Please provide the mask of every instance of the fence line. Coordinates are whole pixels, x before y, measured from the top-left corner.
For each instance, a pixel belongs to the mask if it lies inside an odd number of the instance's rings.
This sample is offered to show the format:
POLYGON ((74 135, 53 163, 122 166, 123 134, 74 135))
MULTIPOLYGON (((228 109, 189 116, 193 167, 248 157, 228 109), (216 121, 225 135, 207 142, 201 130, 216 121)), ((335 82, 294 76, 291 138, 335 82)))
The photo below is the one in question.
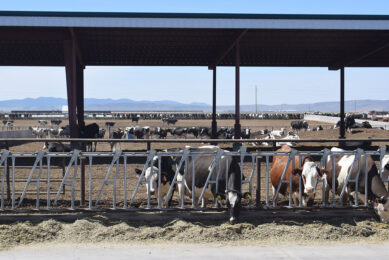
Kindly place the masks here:
MULTIPOLYGON (((285 171, 289 164, 294 162, 294 156, 313 156, 320 158, 319 163, 321 167, 326 167, 328 157, 334 162, 335 155, 355 155, 354 160, 347 176, 346 182, 340 195, 336 196, 335 185, 331 186, 332 194, 327 205, 326 201, 323 182, 322 201, 322 206, 329 207, 339 207, 347 185, 353 183, 359 183, 362 156, 365 156, 367 168, 367 156, 375 155, 380 157, 379 167, 379 173, 382 178, 382 159, 389 153, 384 146, 377 151, 366 151, 359 149, 355 151, 333 152, 326 149, 322 151, 300 151, 293 150, 287 153, 261 151, 257 152, 248 152, 244 149, 232 152, 223 150, 208 152, 198 152, 189 150, 173 151, 124 152, 118 151, 114 153, 108 152, 82 152, 75 150, 69 153, 46 153, 42 151, 35 153, 11 153, 5 149, 1 154, 0 161, 1 187, 1 210, 17 210, 25 206, 24 199, 28 194, 35 198, 35 208, 41 211, 41 192, 46 193, 46 208, 51 211, 61 206, 59 202, 64 193, 65 184, 71 187, 70 210, 85 209, 93 210, 107 208, 108 199, 112 200, 111 209, 118 209, 117 191, 123 196, 119 201, 123 209, 140 209, 143 202, 147 202, 146 209, 174 209, 171 206, 167 207, 168 198, 173 191, 172 185, 164 199, 160 188, 156 195, 157 205, 152 203, 152 195, 147 187, 152 187, 151 178, 144 179, 147 168, 152 166, 154 158, 158 161, 157 182, 161 188, 161 161, 163 157, 178 158, 179 166, 175 174, 173 182, 184 187, 184 183, 177 180, 178 175, 186 175, 189 167, 192 167, 192 180, 194 185, 196 179, 194 161, 201 157, 209 157, 213 160, 208 169, 207 184, 216 184, 216 190, 213 203, 216 208, 223 199, 220 195, 227 189, 227 180, 224 187, 220 187, 219 178, 228 178, 228 167, 225 167, 226 172, 221 172, 223 159, 227 165, 235 155, 240 158, 240 166, 242 173, 249 172, 246 180, 242 181, 242 185, 248 185, 247 207, 254 207, 254 200, 252 196, 254 177, 261 183, 262 179, 265 183, 265 198, 262 199, 260 187, 256 186, 255 207, 273 208, 279 207, 277 198, 282 182, 291 185, 291 180, 285 179, 285 171), (75 192, 82 191, 82 186, 79 190, 75 188, 76 181, 80 180, 81 176, 77 171, 82 170, 81 160, 88 161, 89 173, 89 200, 88 207, 82 205, 76 206, 75 192), (131 200, 127 203, 129 187, 127 185, 129 166, 126 160, 130 157, 138 157, 147 158, 140 177, 132 194, 131 200), (270 194, 270 172, 271 166, 270 159, 274 156, 288 156, 289 160, 283 172, 280 184, 271 198, 270 194), (16 160, 28 157, 35 159, 21 194, 16 192, 15 186, 20 177, 16 178, 17 170, 16 160), (106 157, 113 158, 103 182, 101 176, 97 178, 93 158, 106 157), (52 166, 49 161, 53 158, 65 158, 67 162, 66 171, 62 179, 52 175, 52 166), (6 185, 11 174, 11 189, 11 198, 6 198, 6 185), (123 187, 116 187, 119 183, 118 173, 123 175, 123 187), (244 160, 247 157, 251 158, 248 169, 244 169, 244 160), (357 168, 357 174, 355 178, 351 179, 351 172, 357 168), (101 205, 103 193, 109 197, 101 205), (37 186, 34 191, 28 190, 31 185, 37 186), (59 179, 61 183, 58 188, 53 186, 54 183, 59 183, 59 179), (99 187, 97 198, 93 193, 99 187), (110 172, 116 167, 112 179, 110 172), (55 199, 50 198, 51 194, 56 194, 55 199), (46 189, 40 185, 46 183, 46 189), (179 172, 182 165, 184 172, 179 172), (264 167, 266 173, 260 172, 264 167), (266 165, 261 169, 261 163, 266 165), (137 197, 139 202, 134 203, 137 197), (112 188, 107 189, 110 184, 112 188)), ((201 190, 201 195, 197 197, 193 192, 191 198, 185 198, 183 192, 178 199, 179 209, 204 209, 198 206, 209 186, 205 185, 201 190)), ((354 207, 368 207, 367 184, 365 190, 358 192, 358 187, 356 187, 354 207), (364 192, 364 203, 360 204, 358 194, 364 192)), ((288 208, 301 208, 302 194, 301 178, 299 185, 299 205, 293 205, 291 191, 288 197, 288 208)), ((332 178, 335 179, 335 167, 333 167, 332 178)), ((366 173, 364 182, 368 182, 366 173)), ((389 178, 382 181, 389 182, 389 178)), ((192 191, 196 190, 193 185, 192 191)))

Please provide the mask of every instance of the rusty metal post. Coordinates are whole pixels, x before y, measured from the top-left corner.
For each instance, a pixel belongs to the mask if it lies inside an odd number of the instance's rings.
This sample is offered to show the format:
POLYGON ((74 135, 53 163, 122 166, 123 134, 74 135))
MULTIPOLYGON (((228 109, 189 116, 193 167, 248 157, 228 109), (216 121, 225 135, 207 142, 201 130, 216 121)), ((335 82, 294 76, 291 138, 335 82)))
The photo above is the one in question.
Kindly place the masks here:
POLYGON ((212 68, 213 74, 213 85, 212 108, 212 139, 217 139, 217 130, 216 113, 216 67, 214 67, 212 68))
MULTIPOLYGON (((345 98, 345 83, 344 72, 344 68, 343 66, 340 70, 340 130, 340 134, 339 139, 345 139, 345 108, 344 104, 345 98)), ((339 145, 340 146, 342 147, 344 143, 345 142, 340 142, 339 145)))
POLYGON ((260 203, 261 199, 261 163, 262 159, 257 157, 256 160, 257 167, 257 171, 256 190, 256 207, 259 207, 261 202, 260 203))
POLYGON ((79 128, 81 128, 85 126, 84 117, 84 70, 83 66, 80 65, 82 64, 77 63, 76 69, 77 73, 77 77, 76 82, 77 80, 77 87, 76 85, 77 91, 77 119, 79 128))
POLYGON ((240 114, 240 43, 238 39, 235 46, 235 122, 234 129, 235 139, 240 139, 241 135, 240 114))
POLYGON ((84 206, 85 204, 85 158, 80 158, 80 165, 81 173, 80 180, 81 178, 80 186, 81 184, 80 191, 81 195, 80 202, 80 206, 84 206))
POLYGON ((77 71, 76 73, 77 61, 75 43, 69 39, 64 42, 64 56, 66 75, 67 89, 68 111, 69 118, 70 136, 72 138, 77 138, 79 135, 77 120, 77 71))

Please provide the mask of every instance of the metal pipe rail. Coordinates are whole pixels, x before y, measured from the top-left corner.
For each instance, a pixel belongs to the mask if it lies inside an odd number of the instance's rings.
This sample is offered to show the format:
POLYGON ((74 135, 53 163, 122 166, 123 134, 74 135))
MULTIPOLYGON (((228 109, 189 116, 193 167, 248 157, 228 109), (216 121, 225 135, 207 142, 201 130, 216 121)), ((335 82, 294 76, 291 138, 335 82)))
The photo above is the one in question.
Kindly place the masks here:
MULTIPOLYGON (((69 153, 48 153, 41 151, 34 153, 11 153, 6 150, 1 153, 0 165, 5 167, 0 168, 1 180, 1 209, 4 210, 10 206, 10 210, 16 210, 23 206, 23 198, 33 193, 27 189, 30 184, 36 185, 35 193, 36 197, 36 209, 40 210, 40 194, 42 190, 41 183, 46 183, 46 205, 48 210, 55 209, 65 184, 71 185, 71 193, 70 204, 72 210, 86 208, 84 207, 76 207, 75 192, 75 183, 78 179, 77 170, 80 166, 79 160, 87 160, 89 168, 89 210, 101 209, 106 203, 102 206, 97 203, 102 200, 102 195, 107 193, 112 200, 112 208, 116 210, 118 202, 116 192, 123 191, 123 196, 119 203, 123 203, 123 209, 142 209, 134 204, 134 198, 137 196, 148 201, 146 209, 164 209, 169 196, 162 198, 160 188, 156 197, 158 205, 151 205, 152 196, 149 191, 141 196, 141 185, 151 186, 151 178, 144 180, 139 180, 134 190, 130 203, 128 204, 127 193, 129 189, 127 181, 129 168, 126 160, 130 157, 149 157, 144 166, 141 177, 143 177, 146 169, 152 165, 151 159, 156 158, 158 162, 157 181, 161 188, 161 158, 166 157, 177 157, 182 158, 180 163, 185 169, 183 173, 176 172, 175 180, 179 174, 185 175, 189 167, 193 167, 191 172, 195 173, 194 161, 201 157, 212 157, 213 161, 209 168, 207 183, 218 185, 217 179, 228 175, 228 166, 225 172, 220 172, 221 158, 225 157, 226 166, 233 156, 238 156, 240 159, 242 174, 244 169, 243 165, 245 156, 251 158, 250 166, 248 170, 248 179, 242 185, 249 184, 249 192, 252 192, 254 179, 253 174, 257 172, 256 178, 265 182, 265 193, 264 208, 270 208, 279 207, 276 202, 277 193, 271 199, 269 194, 270 172, 271 167, 270 158, 274 156, 300 156, 300 162, 303 155, 321 156, 318 166, 326 167, 328 157, 334 159, 336 155, 355 155, 353 164, 348 174, 345 186, 351 183, 359 183, 361 169, 360 165, 363 154, 367 160, 368 155, 380 156, 380 166, 384 155, 389 155, 384 146, 378 151, 364 151, 360 149, 356 151, 332 152, 327 149, 322 151, 310 151, 274 152, 266 151, 248 152, 244 149, 231 152, 224 150, 219 150, 215 152, 201 152, 186 150, 170 152, 169 151, 127 152, 119 151, 115 153, 109 152, 81 152, 77 150, 69 153), (17 197, 14 183, 22 178, 15 178, 17 168, 15 162, 18 158, 27 157, 36 158, 31 170, 17 205, 16 204, 17 197), (54 202, 50 197, 54 187, 49 186, 51 182, 58 182, 58 177, 50 177, 50 159, 55 157, 71 159, 66 168, 66 172, 59 187, 54 202), (106 157, 113 159, 104 178, 98 177, 93 164, 93 158, 106 157), (12 179, 12 192, 11 203, 6 205, 5 190, 6 177, 10 174, 12 179), (354 167, 358 167, 357 174, 353 179, 349 176, 354 167), (123 177, 123 188, 117 187, 119 175, 123 177), (97 197, 94 197, 93 189, 97 184, 100 188, 97 197), (265 162, 265 167, 260 167, 253 162, 260 161, 265 162), (254 171, 257 169, 266 169, 264 179, 260 170, 254 171), (110 174, 115 165, 116 170, 112 178, 110 174), (113 184, 112 189, 106 190, 107 184, 113 184), (38 176, 34 177, 34 170, 38 170, 38 176), (217 173, 216 179, 211 178, 213 173, 217 173), (215 165, 220 168, 215 172, 215 165), (11 166, 7 163, 11 158, 11 166), (191 157, 192 163, 188 162, 191 157)), ((199 209, 198 204, 208 187, 206 185, 201 191, 201 196, 197 197, 192 193, 189 205, 183 194, 179 199, 179 209, 199 209)), ((323 188, 322 207, 338 207, 344 193, 343 189, 339 198, 333 184, 331 202, 326 205, 324 194, 324 188, 325 182, 323 182, 323 188)), ((364 205, 359 203, 357 189, 355 193, 355 207, 367 206, 367 186, 366 184, 364 205)), ((300 181, 299 205, 293 205, 291 194, 289 194, 289 208, 301 207, 302 190, 300 181)), ((257 196, 256 201, 260 201, 261 191, 257 186, 257 196)), ((252 207, 253 200, 250 195, 248 207, 252 207)), ((226 188, 219 185, 218 190, 223 193, 226 188)), ((290 181, 282 178, 282 182, 291 184, 290 181)), ((335 166, 331 175, 335 176, 335 166)), ((197 174, 193 174, 193 184, 197 174)), ((185 183, 177 181, 177 186, 185 183)), ((215 207, 218 198, 215 197, 215 207)), ((257 203, 255 207, 261 207, 257 203)), ((168 195, 172 192, 171 188, 168 195)), ((388 182, 389 180, 382 180, 388 182)))
POLYGON ((204 139, 139 139, 103 139, 81 138, 15 138, 0 138, 0 143, 23 142, 99 142, 103 143, 109 142, 132 143, 195 143, 202 143, 206 142, 213 143, 234 143, 257 142, 268 142, 272 143, 277 142, 293 142, 297 143, 318 142, 328 143, 333 142, 389 142, 389 138, 376 138, 368 139, 364 138, 346 139, 204 139))

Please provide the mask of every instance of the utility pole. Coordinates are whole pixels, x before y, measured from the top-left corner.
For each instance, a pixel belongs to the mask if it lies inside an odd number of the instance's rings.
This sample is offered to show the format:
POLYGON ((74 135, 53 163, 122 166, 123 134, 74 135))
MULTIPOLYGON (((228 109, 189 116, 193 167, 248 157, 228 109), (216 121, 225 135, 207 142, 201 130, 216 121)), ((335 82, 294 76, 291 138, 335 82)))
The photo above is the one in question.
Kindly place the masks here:
POLYGON ((357 111, 356 108, 356 99, 354 102, 354 111, 356 112, 357 111))

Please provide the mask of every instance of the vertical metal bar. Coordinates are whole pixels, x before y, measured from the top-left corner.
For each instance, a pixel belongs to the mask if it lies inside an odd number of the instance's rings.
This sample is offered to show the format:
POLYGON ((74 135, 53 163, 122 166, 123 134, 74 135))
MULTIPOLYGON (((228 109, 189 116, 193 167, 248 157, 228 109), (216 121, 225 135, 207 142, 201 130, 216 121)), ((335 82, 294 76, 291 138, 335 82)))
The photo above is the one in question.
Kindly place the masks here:
MULTIPOLYGON (((158 155, 158 196, 157 194, 158 198, 158 208, 161 208, 162 207, 161 202, 162 202, 161 193, 161 157, 162 156, 158 155)), ((166 206, 167 208, 167 205, 166 206)))
POLYGON ((124 172, 123 181, 123 189, 124 187, 123 194, 123 208, 126 209, 127 207, 127 157, 128 156, 124 155, 123 160, 124 160, 123 163, 124 172))
POLYGON ((1 210, 4 210, 4 186, 5 178, 7 174, 8 162, 8 156, 4 161, 4 173, 2 177, 1 184, 1 210))
MULTIPOLYGON (((299 206, 302 207, 302 193, 303 195, 302 186, 302 178, 303 177, 299 178, 299 206)), ((302 166, 302 156, 303 155, 299 154, 299 162, 298 160, 299 168, 303 167, 302 166)))
POLYGON ((151 185, 151 179, 154 173, 153 161, 151 158, 150 163, 150 172, 151 170, 149 178, 148 177, 146 181, 148 186, 147 193, 147 207, 145 208, 150 209, 151 207, 150 199, 151 195, 150 193, 151 185))
POLYGON ((266 206, 269 206, 269 180, 270 182, 269 177, 269 157, 270 156, 266 155, 266 175, 265 179, 266 178, 265 182, 266 188, 265 194, 266 206))
POLYGON ((93 202, 92 199, 93 191, 92 174, 92 164, 93 166, 92 162, 93 158, 90 154, 89 159, 89 209, 92 209, 93 202))
POLYGON ((185 159, 185 165, 183 178, 182 183, 183 190, 182 190, 183 192, 181 194, 181 209, 184 209, 185 199, 184 193, 185 189, 185 180, 188 170, 188 162, 189 164, 188 160, 189 156, 188 155, 185 159))
MULTIPOLYGON (((292 207, 293 202, 292 199, 293 194, 292 185, 292 179, 293 175, 294 174, 290 173, 289 180, 289 207, 292 207)), ((295 167, 295 157, 293 157, 292 159, 291 157, 292 167, 292 171, 295 167)))
POLYGON ((16 159, 12 154, 12 210, 16 209, 15 208, 15 159, 16 159))
POLYGON ((50 209, 50 170, 51 160, 51 156, 49 155, 47 155, 47 184, 47 209, 50 209))
POLYGON ((364 190, 365 194, 365 200, 364 205, 367 206, 368 206, 368 157, 365 153, 365 192, 364 190))
MULTIPOLYGON (((345 137, 345 107, 344 103, 345 99, 345 83, 344 72, 344 68, 343 66, 340 70, 340 134, 339 139, 344 139, 345 137)), ((343 143, 342 145, 339 146, 343 146, 343 143)))
POLYGON ((83 206, 85 205, 85 160, 84 158, 80 158, 80 168, 81 172, 80 177, 80 183, 81 187, 80 188, 81 194, 80 201, 80 205, 83 206))
POLYGON ((113 209, 116 209, 116 204, 117 198, 116 200, 117 190, 117 178, 119 170, 120 157, 119 157, 116 162, 115 177, 114 175, 113 186, 113 209))
POLYGON ((336 181, 335 164, 335 155, 331 153, 331 155, 330 155, 332 159, 332 206, 335 206, 336 198, 336 187, 335 185, 336 181))
POLYGON ((256 189, 256 207, 258 207, 260 206, 261 196, 261 161, 262 157, 256 157, 257 170, 256 189))
POLYGON ((40 204, 40 177, 42 173, 43 168, 42 164, 43 158, 41 158, 39 162, 39 175, 36 182, 37 195, 36 204, 36 209, 39 210, 40 204))
POLYGON ((216 136, 217 130, 216 113, 216 90, 217 92, 216 85, 216 66, 212 68, 213 74, 213 87, 212 104, 212 139, 216 139, 218 137, 216 136))
POLYGON ((241 135, 240 114, 240 41, 238 40, 236 41, 235 50, 235 123, 234 128, 235 132, 235 139, 240 139, 241 135))
POLYGON ((195 200, 196 200, 195 195, 196 191, 195 193, 195 187, 196 189, 195 184, 195 158, 196 158, 193 154, 192 157, 192 208, 195 208, 196 206, 195 200))
POLYGON ((71 209, 74 210, 75 208, 75 190, 74 188, 76 176, 77 174, 78 162, 77 157, 74 161, 74 168, 72 182, 71 187, 72 185, 71 198, 71 209))
POLYGON ((354 205, 357 206, 358 206, 358 193, 359 177, 361 170, 361 161, 362 157, 360 156, 358 159, 358 164, 357 175, 355 179, 355 198, 354 205))
POLYGON ((10 201, 11 199, 10 184, 10 176, 9 161, 10 158, 7 158, 7 173, 6 177, 7 189, 7 201, 10 201))

